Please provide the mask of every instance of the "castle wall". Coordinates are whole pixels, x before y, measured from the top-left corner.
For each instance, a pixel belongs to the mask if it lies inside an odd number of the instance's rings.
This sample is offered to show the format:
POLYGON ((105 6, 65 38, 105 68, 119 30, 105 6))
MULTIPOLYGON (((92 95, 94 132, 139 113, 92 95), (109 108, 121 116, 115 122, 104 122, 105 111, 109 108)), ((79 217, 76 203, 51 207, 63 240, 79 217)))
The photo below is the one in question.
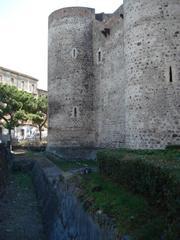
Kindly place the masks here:
MULTIPOLYGON (((61 9, 51 14, 49 18, 49 134, 48 149, 61 148, 77 148, 109 147, 113 148, 124 147, 139 149, 164 148, 170 144, 180 144, 180 24, 180 0, 124 0, 124 5, 119 8, 112 14, 95 14, 94 9, 84 8, 71 8, 61 9)), ((80 156, 79 151, 74 154, 80 156)), ((71 150, 68 155, 73 155, 71 150)))
POLYGON ((132 148, 163 148, 169 144, 180 144, 180 55, 180 1, 178 0, 125 0, 124 5, 125 59, 127 85, 126 92, 126 146, 132 148))
POLYGON ((125 87, 124 58, 124 50, 123 21, 119 15, 111 17, 105 24, 95 21, 94 24, 93 40, 94 48, 94 65, 95 85, 94 104, 96 120, 96 141, 97 147, 120 147, 124 146, 125 140, 125 96, 124 91, 125 87), (105 36, 102 32, 106 28, 110 28, 110 35, 105 36), (99 61, 98 56, 99 52, 101 52, 102 61, 99 61))
POLYGON ((48 148, 85 147, 94 147, 94 123, 93 100, 93 71, 92 67, 93 63, 92 38, 92 30, 94 15, 95 17, 94 9, 76 7, 78 8, 67 8, 56 11, 49 16, 49 63, 48 61, 49 74, 48 78, 49 84, 49 125, 48 148))

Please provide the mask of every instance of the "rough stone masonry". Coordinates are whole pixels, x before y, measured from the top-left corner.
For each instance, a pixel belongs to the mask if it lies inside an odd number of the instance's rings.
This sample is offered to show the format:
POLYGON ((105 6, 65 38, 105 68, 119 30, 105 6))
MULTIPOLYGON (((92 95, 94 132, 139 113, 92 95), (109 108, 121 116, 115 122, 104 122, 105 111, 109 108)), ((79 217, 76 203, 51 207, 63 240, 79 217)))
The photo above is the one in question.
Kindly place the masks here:
POLYGON ((180 144, 180 0, 124 0, 124 4, 112 14, 96 14, 94 9, 79 7, 66 8, 55 11, 49 17, 49 49, 48 53, 49 111, 49 128, 48 151, 59 153, 64 157, 68 158, 74 154, 77 158, 94 158, 94 153, 92 149, 108 147, 112 148, 125 147, 136 149, 164 149, 167 145, 180 144))

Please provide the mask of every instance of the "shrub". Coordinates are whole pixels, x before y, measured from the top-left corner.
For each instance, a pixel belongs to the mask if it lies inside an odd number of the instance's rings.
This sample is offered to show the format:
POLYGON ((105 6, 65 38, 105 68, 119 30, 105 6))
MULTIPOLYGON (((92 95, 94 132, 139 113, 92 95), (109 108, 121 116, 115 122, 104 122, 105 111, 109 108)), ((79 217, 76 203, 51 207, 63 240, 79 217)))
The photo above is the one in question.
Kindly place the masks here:
POLYGON ((40 152, 45 151, 47 143, 46 141, 42 141, 40 142, 39 140, 35 140, 35 139, 31 141, 25 140, 24 140, 18 143, 13 145, 13 150, 22 149, 31 151, 40 152))
POLYGON ((167 149, 171 150, 172 148, 172 150, 177 149, 179 150, 180 149, 180 145, 171 145, 167 146, 166 150, 167 149))
MULTIPOLYGON (((97 157, 99 166, 100 173, 105 176, 110 178, 116 183, 124 186, 133 192, 142 194, 154 205, 158 206, 163 210, 167 211, 170 218, 176 216, 180 215, 180 183, 174 172, 173 166, 165 161, 162 160, 158 161, 149 160, 145 153, 143 158, 139 154, 135 154, 135 151, 133 151, 128 155, 129 152, 123 151, 104 150, 97 153, 97 157)), ((180 172, 180 168, 177 168, 176 171, 180 172)), ((151 158, 154 157, 152 153, 151 158)))

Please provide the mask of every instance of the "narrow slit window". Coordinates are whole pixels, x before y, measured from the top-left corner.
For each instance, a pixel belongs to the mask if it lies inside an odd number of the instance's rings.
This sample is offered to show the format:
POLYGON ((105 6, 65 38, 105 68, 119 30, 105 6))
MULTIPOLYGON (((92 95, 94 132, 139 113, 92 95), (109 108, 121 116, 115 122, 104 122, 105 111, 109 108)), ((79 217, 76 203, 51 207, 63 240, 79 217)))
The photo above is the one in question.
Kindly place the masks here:
POLYGON ((72 56, 74 59, 77 58, 77 49, 75 48, 73 48, 72 52, 72 56))
POLYGON ((74 112, 73 113, 75 119, 77 116, 77 109, 78 108, 74 107, 74 112))
POLYGON ((169 80, 172 84, 173 80, 172 71, 172 67, 170 65, 169 72, 169 80))
POLYGON ((98 62, 100 63, 102 60, 102 53, 99 49, 98 54, 98 62))
POLYGON ((73 56, 75 59, 76 55, 76 51, 77 50, 73 49, 73 56))

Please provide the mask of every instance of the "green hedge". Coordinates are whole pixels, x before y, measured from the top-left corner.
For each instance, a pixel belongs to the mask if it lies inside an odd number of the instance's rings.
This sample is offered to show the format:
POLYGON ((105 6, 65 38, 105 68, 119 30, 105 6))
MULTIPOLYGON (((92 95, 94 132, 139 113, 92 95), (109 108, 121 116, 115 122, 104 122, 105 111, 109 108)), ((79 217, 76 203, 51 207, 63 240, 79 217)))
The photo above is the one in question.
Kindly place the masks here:
POLYGON ((180 216, 180 183, 173 173, 171 164, 163 164, 162 160, 160 165, 155 161, 144 158, 132 153, 128 156, 127 152, 121 151, 106 150, 97 152, 97 158, 98 160, 100 173, 107 177, 111 178, 115 183, 119 184, 124 186, 133 192, 143 194, 152 204, 157 206, 164 210, 168 211, 170 216, 180 216))
POLYGON ((180 145, 169 145, 169 147, 168 145, 166 149, 172 150, 176 149, 180 150, 180 145))

